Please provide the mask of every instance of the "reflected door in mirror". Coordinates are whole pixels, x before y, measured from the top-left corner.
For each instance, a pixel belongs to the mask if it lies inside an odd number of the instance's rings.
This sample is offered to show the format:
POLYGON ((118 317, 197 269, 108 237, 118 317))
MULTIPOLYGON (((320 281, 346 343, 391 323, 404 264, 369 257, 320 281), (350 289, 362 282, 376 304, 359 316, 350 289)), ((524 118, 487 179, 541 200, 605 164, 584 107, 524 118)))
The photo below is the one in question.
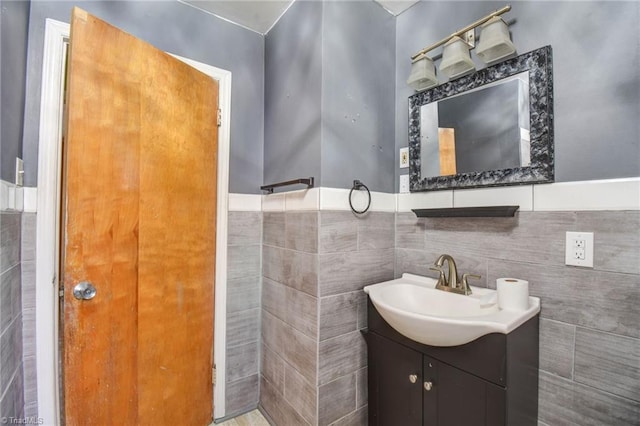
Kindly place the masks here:
POLYGON ((479 89, 424 105, 420 109, 422 161, 422 176, 426 177, 455 175, 459 173, 468 173, 530 166, 528 72, 524 72, 479 89))

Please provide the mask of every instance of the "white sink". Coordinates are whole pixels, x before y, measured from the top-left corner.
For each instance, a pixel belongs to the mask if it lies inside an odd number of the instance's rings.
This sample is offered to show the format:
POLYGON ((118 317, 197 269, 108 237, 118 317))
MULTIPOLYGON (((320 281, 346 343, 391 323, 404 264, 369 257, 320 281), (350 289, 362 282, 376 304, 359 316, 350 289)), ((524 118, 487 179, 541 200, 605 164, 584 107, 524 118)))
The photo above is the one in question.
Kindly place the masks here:
POLYGON ((503 310, 498 307, 496 290, 471 286, 473 294, 467 296, 435 289, 436 279, 404 273, 401 278, 364 287, 377 311, 396 331, 417 342, 429 345, 446 347, 465 344, 490 333, 509 333, 541 311, 539 298, 529 296, 529 307, 525 310, 503 310))

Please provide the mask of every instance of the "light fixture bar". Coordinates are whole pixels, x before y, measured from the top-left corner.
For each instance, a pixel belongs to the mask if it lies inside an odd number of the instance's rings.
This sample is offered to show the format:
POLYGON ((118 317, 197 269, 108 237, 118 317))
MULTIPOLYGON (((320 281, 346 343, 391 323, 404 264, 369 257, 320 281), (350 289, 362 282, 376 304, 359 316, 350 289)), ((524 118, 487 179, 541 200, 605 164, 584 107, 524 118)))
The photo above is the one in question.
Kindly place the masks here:
POLYGON ((444 44, 452 38, 457 36, 460 37, 468 31, 474 29, 479 26, 485 23, 495 16, 498 16, 505 13, 511 11, 511 5, 507 5, 502 8, 493 12, 490 14, 459 30, 445 38, 436 43, 421 50, 412 56, 411 59, 415 61, 420 55, 425 54, 430 51, 444 44))

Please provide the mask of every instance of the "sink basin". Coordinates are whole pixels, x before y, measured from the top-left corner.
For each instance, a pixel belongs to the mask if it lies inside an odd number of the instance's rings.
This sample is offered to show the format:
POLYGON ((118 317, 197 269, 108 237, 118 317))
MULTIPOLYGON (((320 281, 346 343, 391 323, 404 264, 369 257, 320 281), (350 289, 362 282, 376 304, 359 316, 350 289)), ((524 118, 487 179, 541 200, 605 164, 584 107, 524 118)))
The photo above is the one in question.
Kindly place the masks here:
POLYGON ((529 297, 529 307, 525 310, 503 310, 498 307, 496 290, 471 286, 473 294, 467 296, 435 289, 436 279, 410 274, 403 274, 401 278, 364 287, 377 311, 396 331, 417 342, 433 346, 455 346, 464 344, 490 333, 509 333, 541 311, 539 298, 529 297))

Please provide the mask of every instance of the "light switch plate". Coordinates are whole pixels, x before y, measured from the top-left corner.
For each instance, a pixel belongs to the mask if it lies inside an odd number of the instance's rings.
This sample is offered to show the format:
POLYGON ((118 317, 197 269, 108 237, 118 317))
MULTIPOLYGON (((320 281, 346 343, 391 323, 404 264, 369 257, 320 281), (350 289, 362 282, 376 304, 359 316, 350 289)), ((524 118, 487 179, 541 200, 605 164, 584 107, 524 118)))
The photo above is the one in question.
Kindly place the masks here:
POLYGON ((566 232, 565 257, 565 264, 567 265, 593 268, 594 256, 594 236, 593 232, 566 232))
POLYGON ((400 175, 399 184, 399 193, 408 193, 410 192, 409 183, 409 175, 405 174, 404 175, 400 175))
POLYGON ((409 166, 409 154, 408 147, 404 147, 406 148, 400 148, 399 153, 399 168, 408 168, 409 166))

